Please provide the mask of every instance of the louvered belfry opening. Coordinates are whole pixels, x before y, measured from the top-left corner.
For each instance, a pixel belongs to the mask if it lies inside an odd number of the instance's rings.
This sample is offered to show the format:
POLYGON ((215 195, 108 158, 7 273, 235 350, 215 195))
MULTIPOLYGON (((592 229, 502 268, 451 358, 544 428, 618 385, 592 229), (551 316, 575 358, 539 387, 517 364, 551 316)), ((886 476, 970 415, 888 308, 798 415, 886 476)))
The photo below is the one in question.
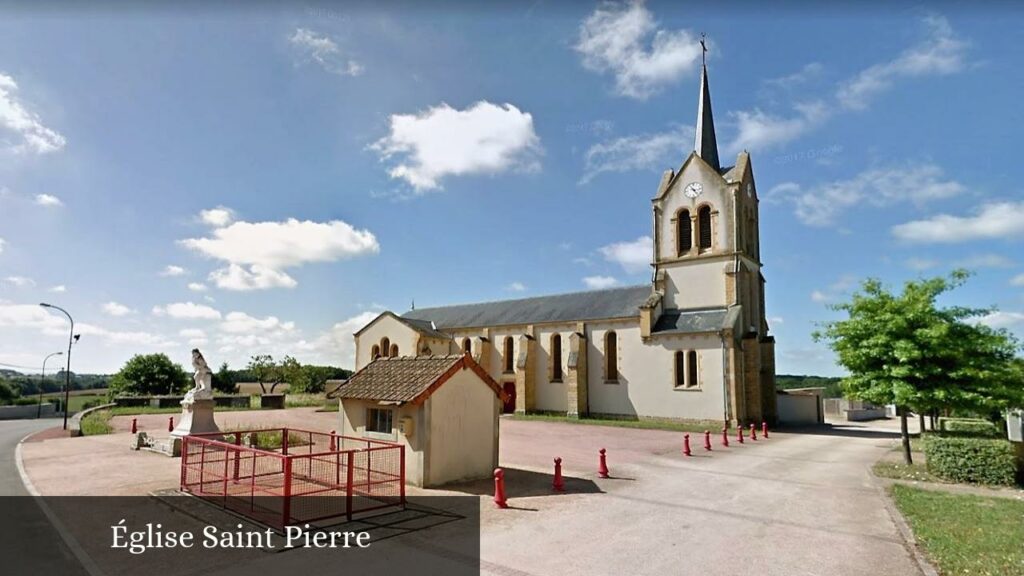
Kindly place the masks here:
POLYGON ((678 230, 677 247, 678 255, 682 256, 690 251, 692 247, 692 224, 689 210, 684 209, 678 213, 678 230))
POLYGON ((711 215, 711 210, 709 206, 704 206, 699 209, 698 214, 699 242, 699 248, 702 250, 710 249, 712 244, 711 215))

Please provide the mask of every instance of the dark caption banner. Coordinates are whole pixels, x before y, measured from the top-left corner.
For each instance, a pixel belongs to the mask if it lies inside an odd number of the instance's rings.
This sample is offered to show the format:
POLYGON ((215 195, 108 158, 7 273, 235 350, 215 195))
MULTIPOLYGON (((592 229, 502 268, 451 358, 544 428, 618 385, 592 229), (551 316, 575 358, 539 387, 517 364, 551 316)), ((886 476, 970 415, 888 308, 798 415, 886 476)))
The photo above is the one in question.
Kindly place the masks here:
MULTIPOLYGON (((410 574, 478 575, 480 571, 480 538, 479 499, 474 496, 410 498, 406 507, 385 508, 349 521, 342 517, 275 529, 209 502, 188 496, 170 495, 146 497, 0 497, 0 573, 12 576, 99 576, 144 575, 149 576, 282 574, 308 576, 347 574, 410 574)), ((329 498, 292 499, 291 506, 330 508, 329 498)), ((280 499, 268 497, 251 500, 254 509, 277 510, 282 506, 280 499)))

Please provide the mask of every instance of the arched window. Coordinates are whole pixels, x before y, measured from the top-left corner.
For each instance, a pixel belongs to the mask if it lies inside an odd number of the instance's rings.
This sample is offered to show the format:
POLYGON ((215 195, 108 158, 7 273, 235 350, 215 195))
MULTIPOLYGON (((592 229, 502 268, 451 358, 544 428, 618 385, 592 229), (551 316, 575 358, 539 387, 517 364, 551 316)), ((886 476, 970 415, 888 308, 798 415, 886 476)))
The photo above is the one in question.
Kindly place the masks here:
POLYGON ((703 206, 698 211, 698 230, 699 234, 698 245, 700 250, 706 250, 711 248, 712 244, 711 206, 703 206))
POLYGON ((380 353, 384 356, 388 356, 391 350, 390 341, 387 337, 383 337, 380 343, 380 353))
POLYGON ((390 348, 390 357, 395 358, 399 357, 399 348, 397 344, 392 344, 390 348))
POLYGON ((677 255, 681 256, 689 252, 692 247, 692 223, 689 210, 684 209, 679 212, 677 218, 677 255))
POLYGON ((698 375, 697 355, 696 351, 689 351, 687 354, 687 376, 686 387, 695 387, 699 386, 698 375))
POLYGON ((685 354, 683 351, 676 351, 674 355, 674 385, 677 387, 683 387, 686 385, 685 354))
POLYGON ((507 336, 504 341, 504 372, 509 373, 514 372, 515 363, 514 354, 514 341, 511 336, 507 336))
POLYGON ((605 347, 604 351, 605 357, 605 380, 614 382, 618 380, 617 351, 617 334, 613 331, 608 331, 605 336, 605 347))
POLYGON ((374 360, 380 357, 380 349, 379 345, 376 344, 372 346, 371 353, 371 360, 374 360))
POLYGON ((560 334, 556 334, 551 335, 551 348, 550 361, 552 365, 551 376, 552 381, 560 382, 563 378, 562 361, 562 340, 560 334))
POLYGON ((472 342, 470 338, 464 338, 462 344, 462 348, 465 354, 472 355, 472 342))

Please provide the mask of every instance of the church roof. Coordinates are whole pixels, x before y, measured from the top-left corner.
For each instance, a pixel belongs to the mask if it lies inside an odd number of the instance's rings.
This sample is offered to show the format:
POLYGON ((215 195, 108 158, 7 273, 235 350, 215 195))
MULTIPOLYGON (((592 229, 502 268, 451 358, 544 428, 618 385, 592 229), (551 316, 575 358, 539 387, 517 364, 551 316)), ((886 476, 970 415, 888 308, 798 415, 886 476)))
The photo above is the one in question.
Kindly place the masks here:
POLYGON ((367 400, 393 404, 411 403, 420 404, 459 370, 470 369, 500 397, 504 397, 498 384, 468 355, 448 355, 444 356, 430 356, 382 357, 375 360, 354 374, 345 382, 328 394, 328 398, 367 400))
POLYGON ((442 330, 447 329, 578 321, 633 317, 638 316, 640 307, 652 293, 651 285, 643 285, 501 301, 417 309, 402 314, 403 319, 415 321, 432 321, 436 328, 442 330))
POLYGON ((721 173, 721 169, 714 126, 710 93, 707 75, 707 68, 703 65, 702 70, 695 139, 694 151, 716 171, 721 173))
POLYGON ((666 310, 658 319, 651 332, 655 334, 683 334, 713 332, 733 327, 740 307, 724 308, 693 310, 666 310))

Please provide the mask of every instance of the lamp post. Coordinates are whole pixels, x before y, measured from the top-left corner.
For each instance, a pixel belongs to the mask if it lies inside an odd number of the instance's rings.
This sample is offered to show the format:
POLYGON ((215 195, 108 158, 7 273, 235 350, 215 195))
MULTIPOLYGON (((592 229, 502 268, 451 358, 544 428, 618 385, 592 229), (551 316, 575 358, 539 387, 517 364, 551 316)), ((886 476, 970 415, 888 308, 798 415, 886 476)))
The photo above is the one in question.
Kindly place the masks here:
POLYGON ((45 381, 45 370, 47 361, 54 356, 63 355, 63 352, 59 351, 50 354, 44 358, 39 387, 39 398, 37 406, 37 419, 41 418, 41 407, 43 400, 43 385, 45 381))
POLYGON ((63 411, 63 429, 67 431, 68 404, 70 384, 70 371, 71 349, 74 338, 74 321, 70 314, 65 310, 57 306, 46 303, 40 303, 40 306, 49 309, 54 309, 60 311, 69 319, 70 325, 67 359, 66 375, 64 392, 63 411))

